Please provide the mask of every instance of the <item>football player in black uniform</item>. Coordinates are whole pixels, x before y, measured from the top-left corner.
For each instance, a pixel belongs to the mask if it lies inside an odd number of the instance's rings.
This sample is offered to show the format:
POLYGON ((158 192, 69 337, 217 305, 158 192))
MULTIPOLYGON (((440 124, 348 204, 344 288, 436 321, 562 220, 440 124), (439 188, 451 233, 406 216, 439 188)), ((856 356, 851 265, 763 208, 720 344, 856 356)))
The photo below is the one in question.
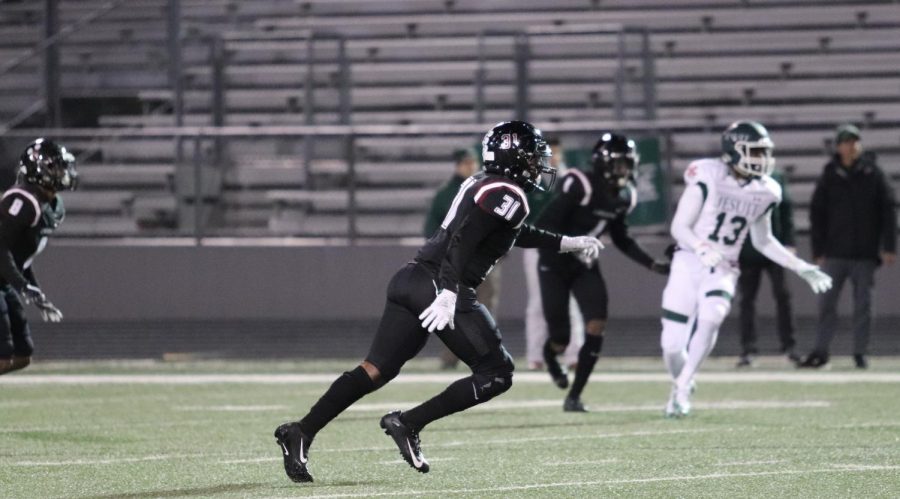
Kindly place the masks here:
POLYGON ((405 461, 419 472, 428 473, 429 465, 420 448, 419 432, 431 422, 489 400, 510 389, 514 367, 510 356, 502 345, 500 332, 486 308, 476 301, 475 290, 494 266, 513 246, 545 248, 549 252, 578 252, 585 258, 595 258, 603 245, 594 237, 566 237, 536 229, 522 223, 529 211, 525 193, 541 186, 543 176, 555 177, 555 169, 546 164, 550 151, 540 131, 528 123, 513 121, 498 124, 485 135, 483 142, 484 170, 467 179, 460 187, 440 227, 419 251, 416 257, 397 272, 388 285, 386 306, 369 353, 359 366, 339 377, 301 421, 283 424, 276 429, 275 437, 283 453, 285 472, 295 482, 309 482, 313 480, 308 467, 309 447, 318 432, 350 405, 395 378, 403 365, 422 349, 432 332, 461 360, 471 368, 472 375, 456 381, 435 397, 405 412, 396 411, 383 416, 379 425, 392 437, 405 461))
MULTIPOLYGON (((608 231, 616 247, 637 263, 660 274, 668 274, 669 263, 654 260, 629 234, 626 217, 636 205, 637 195, 633 181, 635 165, 639 162, 634 142, 619 134, 604 133, 594 147, 592 157, 593 172, 583 172, 571 167, 562 179, 557 194, 544 210, 535 224, 538 228, 569 236, 589 235, 596 238, 608 231)), ((569 385, 568 377, 558 362, 557 356, 564 351, 570 340, 569 307, 570 292, 575 297, 585 320, 585 341, 579 352, 574 381, 562 407, 568 412, 587 412, 580 397, 600 353, 606 324, 608 299, 606 286, 597 260, 580 258, 578 254, 567 254, 541 249, 539 260, 539 277, 545 317, 548 324, 549 337, 544 347, 545 364, 555 384, 565 390, 569 385)))
POLYGON ((35 277, 32 264, 34 257, 45 248, 48 236, 60 225, 65 213, 62 200, 57 193, 62 190, 74 189, 77 182, 74 157, 62 147, 48 140, 38 139, 27 147, 20 160, 17 184, 5 192, 0 200, 0 288, 0 375, 30 365, 33 344, 20 296, 26 303, 32 303, 38 307, 45 321, 60 322, 63 313, 49 301, 41 290, 35 277))

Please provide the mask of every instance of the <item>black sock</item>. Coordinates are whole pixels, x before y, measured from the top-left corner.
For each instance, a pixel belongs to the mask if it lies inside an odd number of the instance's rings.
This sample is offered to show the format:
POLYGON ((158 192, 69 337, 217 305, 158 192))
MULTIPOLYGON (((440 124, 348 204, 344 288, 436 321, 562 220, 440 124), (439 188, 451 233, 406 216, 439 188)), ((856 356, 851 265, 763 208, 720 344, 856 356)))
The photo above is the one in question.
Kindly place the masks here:
POLYGON ((343 373, 329 388, 310 410, 308 414, 300 421, 301 429, 308 437, 312 438, 332 420, 347 408, 361 398, 376 389, 375 384, 362 367, 358 366, 354 370, 343 373))
MULTIPOLYGON (((402 421, 415 430, 419 431, 431 422, 449 415, 469 408, 487 401, 509 388, 508 381, 501 378, 495 378, 489 383, 496 384, 507 384, 507 386, 479 386, 479 381, 475 376, 470 376, 454 382, 438 395, 414 408, 404 412, 401 416, 402 421)), ((483 376, 480 381, 484 382, 483 376)))
POLYGON ((583 345, 579 351, 578 364, 572 386, 569 393, 569 398, 579 399, 598 358, 602 347, 603 337, 594 335, 585 335, 585 340, 583 345))
POLYGON ((559 355, 553 348, 550 340, 548 339, 545 343, 543 349, 543 355, 546 367, 551 376, 555 378, 562 376, 562 370, 557 357, 559 355))

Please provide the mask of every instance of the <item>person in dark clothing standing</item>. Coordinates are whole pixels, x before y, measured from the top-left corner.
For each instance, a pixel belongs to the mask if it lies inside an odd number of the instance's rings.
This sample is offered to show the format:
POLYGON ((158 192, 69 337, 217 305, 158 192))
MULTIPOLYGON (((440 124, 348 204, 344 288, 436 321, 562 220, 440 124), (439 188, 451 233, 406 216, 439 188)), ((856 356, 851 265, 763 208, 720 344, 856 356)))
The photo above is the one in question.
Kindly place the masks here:
POLYGON ((360 365, 338 377, 301 421, 282 424, 275 430, 275 438, 283 453, 285 473, 295 482, 313 482, 308 466, 310 446, 317 433, 352 404, 395 378, 403 365, 420 351, 432 332, 472 369, 472 374, 453 383, 433 398, 407 411, 394 411, 383 416, 379 425, 393 440, 405 461, 418 472, 427 473, 431 467, 421 451, 419 432, 431 422, 488 401, 508 390, 512 384, 514 367, 510 356, 501 343, 501 334, 489 312, 477 301, 475 291, 498 261, 514 246, 544 248, 552 251, 578 252, 583 259, 595 258, 603 245, 594 237, 570 237, 543 231, 523 223, 529 212, 526 192, 540 188, 543 176, 555 177, 555 170, 546 163, 551 153, 541 132, 527 122, 514 121, 497 124, 483 138, 484 170, 463 182, 439 228, 419 251, 415 258, 396 273, 388 285, 386 305, 369 353, 360 365))
POLYGON ((475 151, 467 148, 457 150, 453 152, 454 169, 453 176, 439 188, 431 202, 424 224, 424 235, 426 239, 431 237, 439 228, 451 205, 453 200, 464 181, 478 171, 478 165, 475 151))
POLYGON ((33 304, 39 308, 44 321, 57 322, 62 320, 62 313, 46 297, 40 288, 33 269, 33 259, 45 248, 48 236, 59 226, 65 215, 62 199, 57 193, 62 190, 74 189, 77 183, 74 157, 64 148, 46 139, 36 139, 22 154, 19 165, 18 182, 0 197, 0 298, 0 374, 24 368, 30 364, 33 351, 33 344, 21 299, 27 304, 33 304))
MULTIPOLYGON (((795 343, 791 299, 791 295, 785 280, 785 269, 758 252, 748 237, 739 256, 740 275, 737 285, 740 295, 740 334, 742 353, 736 367, 750 367, 753 363, 752 356, 758 353, 755 320, 756 313, 755 304, 764 271, 768 274, 776 307, 777 332, 780 342, 781 350, 791 362, 796 364, 801 359, 794 351, 795 343)), ((780 172, 774 171, 771 176, 782 187, 782 202, 774 208, 771 214, 772 232, 776 239, 789 250, 793 252, 795 245, 792 202, 788 193, 786 180, 780 172)))
POLYGON ((800 367, 821 367, 829 362, 829 347, 834 335, 837 321, 837 304, 843 284, 848 278, 853 285, 853 303, 854 359, 856 367, 863 369, 868 366, 866 358, 871 318, 871 300, 875 271, 880 264, 892 265, 896 258, 896 234, 897 228, 895 198, 890 181, 876 163, 874 154, 862 151, 860 129, 848 124, 838 128, 835 140, 837 152, 826 165, 816 185, 812 199, 810 217, 813 256, 824 271, 834 278, 834 287, 819 299, 819 320, 815 347, 803 362, 800 367))
MULTIPOLYGON (((629 234, 626 217, 637 204, 637 192, 633 182, 633 173, 638 160, 634 142, 621 135, 607 132, 603 133, 593 149, 592 160, 593 172, 583 172, 573 168, 562 178, 559 190, 535 223, 538 228, 571 236, 582 235, 597 237, 609 231, 615 246, 638 264, 661 274, 668 274, 669 262, 655 260, 629 234)), ((562 407, 565 412, 588 412, 581 400, 581 394, 601 352, 607 317, 608 296, 606 284, 597 261, 580 259, 572 255, 563 255, 556 251, 541 249, 538 265, 541 294, 549 335, 543 350, 545 364, 554 383, 561 389, 569 388, 568 378, 557 358, 566 348, 570 340, 569 303, 571 293, 575 298, 583 315, 585 338, 579 353, 574 380, 562 407)))

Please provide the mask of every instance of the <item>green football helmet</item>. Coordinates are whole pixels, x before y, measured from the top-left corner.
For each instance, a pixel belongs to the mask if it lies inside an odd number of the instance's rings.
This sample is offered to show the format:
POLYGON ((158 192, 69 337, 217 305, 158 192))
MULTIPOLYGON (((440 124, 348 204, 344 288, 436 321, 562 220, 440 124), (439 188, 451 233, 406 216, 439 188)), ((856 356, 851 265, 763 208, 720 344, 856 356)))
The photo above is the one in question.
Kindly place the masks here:
POLYGON ((759 123, 752 121, 739 121, 730 125, 723 133, 721 138, 722 160, 741 175, 751 177, 760 177, 771 174, 775 165, 775 160, 772 154, 774 145, 765 127, 759 123))

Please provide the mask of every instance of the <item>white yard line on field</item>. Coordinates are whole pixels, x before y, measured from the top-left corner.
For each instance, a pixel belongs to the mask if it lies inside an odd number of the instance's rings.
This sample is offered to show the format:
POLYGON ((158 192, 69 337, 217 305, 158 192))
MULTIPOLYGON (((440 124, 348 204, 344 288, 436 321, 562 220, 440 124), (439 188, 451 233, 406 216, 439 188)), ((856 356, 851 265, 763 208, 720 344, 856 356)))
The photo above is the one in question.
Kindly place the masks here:
POLYGON ((252 412, 275 411, 281 411, 288 410, 290 406, 282 405, 220 405, 210 406, 201 405, 197 406, 177 406, 173 409, 180 411, 198 411, 221 412, 252 412))
MULTIPOLYGON (((802 408, 825 408, 831 405, 829 401, 793 401, 747 400, 733 400, 716 402, 697 402, 694 408, 703 409, 737 410, 746 409, 779 409, 802 408)), ((533 408, 560 408, 562 404, 558 399, 540 399, 536 400, 493 400, 488 403, 473 407, 471 411, 488 411, 533 408)), ((662 412, 662 403, 652 403, 627 405, 620 404, 589 405, 590 412, 662 412)), ((406 402, 384 402, 364 404, 357 404, 348 408, 346 412, 370 412, 387 411, 419 405, 420 401, 408 401, 406 402)))
POLYGON ((45 467, 64 466, 87 465, 97 465, 116 464, 140 462, 151 461, 163 461, 183 459, 189 459, 201 457, 210 457, 210 454, 162 454, 137 457, 129 457, 98 459, 81 459, 58 461, 22 461, 10 463, 13 466, 30 466, 45 467))
MULTIPOLYGON (((80 385, 125 384, 193 385, 210 384, 280 384, 331 383, 339 374, 146 374, 138 375, 118 374, 73 375, 55 374, 24 374, 5 376, 0 380, 0 385, 80 385)), ((713 372, 700 374, 697 379, 702 383, 743 383, 776 382, 831 384, 858 383, 900 383, 900 373, 846 372, 713 372)), ((666 373, 597 373, 592 376, 591 381, 601 383, 650 382, 670 382, 671 378, 666 373)), ((448 384, 463 377, 463 373, 442 373, 438 374, 402 374, 391 383, 431 383, 448 384)), ((514 383, 549 383, 546 373, 527 372, 514 374, 514 383)))
POLYGON ((776 464, 786 462, 783 460, 757 460, 755 461, 742 461, 734 462, 716 463, 712 466, 726 467, 731 466, 740 466, 759 465, 776 464))
POLYGON ((689 481, 740 478, 750 478, 768 476, 843 473, 857 473, 877 471, 889 471, 900 470, 900 466, 884 466, 861 469, 830 469, 786 470, 763 472, 726 473, 716 473, 701 475, 623 479, 571 482, 562 482, 477 488, 431 489, 397 491, 377 493, 373 492, 361 493, 315 495, 305 496, 309 499, 326 499, 368 497, 415 496, 427 495, 432 496, 445 494, 450 495, 467 495, 497 492, 508 492, 575 487, 583 487, 609 485, 620 485, 662 482, 684 482, 689 481))
POLYGON ((608 459, 596 460, 574 461, 556 461, 542 463, 546 466, 576 466, 599 465, 615 463, 620 461, 619 459, 612 458, 608 459))

